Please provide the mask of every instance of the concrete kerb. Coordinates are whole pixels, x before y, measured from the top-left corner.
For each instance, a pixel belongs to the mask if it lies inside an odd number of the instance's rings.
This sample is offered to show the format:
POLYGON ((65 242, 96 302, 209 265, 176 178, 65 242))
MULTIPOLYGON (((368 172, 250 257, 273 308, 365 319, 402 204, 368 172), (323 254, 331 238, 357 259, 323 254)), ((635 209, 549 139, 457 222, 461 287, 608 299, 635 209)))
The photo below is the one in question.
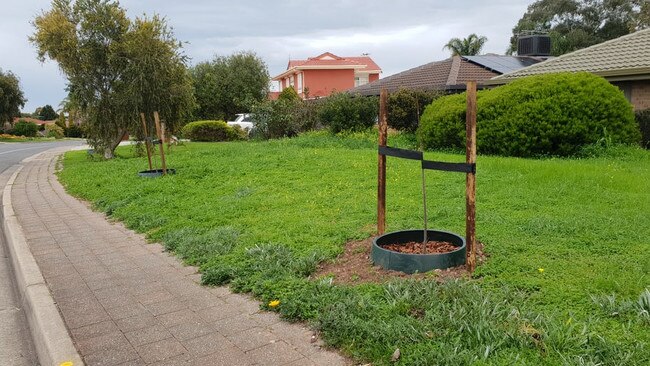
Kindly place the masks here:
MULTIPOLYGON (((57 366, 69 362, 75 366, 85 364, 76 349, 39 268, 29 248, 21 226, 16 217, 12 204, 11 191, 15 181, 23 166, 19 164, 17 169, 13 174, 4 188, 2 196, 3 227, 9 253, 15 274, 21 302, 23 306, 39 361, 41 365, 52 365, 57 366)), ((23 162, 32 160, 34 156, 23 160, 23 162)))

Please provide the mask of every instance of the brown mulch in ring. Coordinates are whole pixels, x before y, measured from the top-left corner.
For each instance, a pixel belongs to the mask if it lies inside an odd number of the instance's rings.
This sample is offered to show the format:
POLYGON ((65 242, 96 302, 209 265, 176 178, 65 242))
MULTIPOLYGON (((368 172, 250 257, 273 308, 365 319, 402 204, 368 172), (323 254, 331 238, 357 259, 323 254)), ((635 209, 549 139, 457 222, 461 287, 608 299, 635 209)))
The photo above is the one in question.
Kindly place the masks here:
POLYGON ((387 250, 401 253, 414 254, 439 254, 451 252, 458 249, 458 247, 449 242, 445 241, 428 241, 425 245, 421 242, 412 241, 402 244, 392 244, 382 245, 381 247, 387 250))
MULTIPOLYGON (((443 281, 447 279, 465 277, 469 277, 469 273, 466 269, 465 265, 443 270, 435 270, 425 273, 421 273, 409 275, 398 271, 386 270, 378 266, 372 265, 370 256, 373 237, 362 240, 348 242, 345 247, 344 253, 340 255, 334 260, 330 262, 322 263, 311 277, 318 278, 332 276, 334 283, 345 284, 374 283, 383 283, 395 278, 413 278, 417 279, 434 278, 439 281, 443 281)), ((484 254, 482 242, 477 242, 477 261, 479 265, 485 261, 487 256, 484 254)))

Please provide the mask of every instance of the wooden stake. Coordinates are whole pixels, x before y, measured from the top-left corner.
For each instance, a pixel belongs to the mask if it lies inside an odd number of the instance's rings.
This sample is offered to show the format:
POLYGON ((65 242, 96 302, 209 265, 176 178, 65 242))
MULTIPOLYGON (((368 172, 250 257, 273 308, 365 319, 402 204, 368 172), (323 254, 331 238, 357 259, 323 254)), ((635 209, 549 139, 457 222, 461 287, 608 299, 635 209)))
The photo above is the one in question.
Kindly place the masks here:
POLYGON ((154 111, 154 119, 158 138, 160 139, 159 147, 161 158, 162 167, 163 175, 167 174, 165 157, 164 148, 164 131, 161 127, 158 111, 154 111))
POLYGON ((149 140, 148 130, 146 122, 146 118, 144 113, 140 113, 141 118, 143 126, 143 131, 145 138, 145 145, 147 153, 148 161, 150 170, 153 170, 153 168, 151 156, 151 152, 149 140))
MULTIPOLYGON (((476 266, 476 238, 475 227, 476 205, 476 185, 476 178, 475 173, 467 173, 466 178, 466 225, 467 265, 471 274, 476 266)), ((477 101, 476 82, 471 80, 467 85, 466 134, 466 163, 471 164, 476 164, 476 130, 477 108, 476 99, 477 101)))
MULTIPOLYGON (((386 189, 386 155, 378 154, 378 193, 377 216, 377 229, 379 235, 383 235, 385 231, 386 189)), ((387 123, 387 107, 388 93, 386 89, 382 89, 380 95, 380 110, 378 127, 379 135, 379 146, 386 146, 387 142, 387 132, 388 128, 387 123)))

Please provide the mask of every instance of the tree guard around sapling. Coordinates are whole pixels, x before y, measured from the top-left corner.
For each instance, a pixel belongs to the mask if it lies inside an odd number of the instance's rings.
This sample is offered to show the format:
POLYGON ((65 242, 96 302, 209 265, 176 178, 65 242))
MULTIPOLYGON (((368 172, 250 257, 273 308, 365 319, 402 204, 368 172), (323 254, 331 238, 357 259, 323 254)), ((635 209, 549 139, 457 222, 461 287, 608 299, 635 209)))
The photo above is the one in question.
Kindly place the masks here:
POLYGON ((424 272, 434 269, 442 269, 461 265, 466 263, 469 271, 473 273, 476 263, 475 205, 476 147, 476 82, 467 82, 466 141, 466 163, 454 163, 424 160, 423 152, 396 148, 387 146, 387 104, 388 94, 385 89, 381 91, 380 100, 378 163, 378 219, 377 226, 379 236, 374 239, 371 255, 374 263, 386 269, 398 270, 407 273, 424 272), (420 161, 420 165, 422 173, 422 189, 424 220, 423 230, 410 230, 394 232, 385 234, 386 156, 420 161), (430 230, 427 227, 426 181, 425 170, 433 170, 466 173, 466 235, 465 239, 456 234, 444 231, 430 230), (417 254, 396 252, 381 247, 387 244, 404 244, 418 241, 423 241, 423 253, 417 254), (458 248, 452 251, 444 253, 426 253, 426 244, 431 240, 448 242, 458 248))

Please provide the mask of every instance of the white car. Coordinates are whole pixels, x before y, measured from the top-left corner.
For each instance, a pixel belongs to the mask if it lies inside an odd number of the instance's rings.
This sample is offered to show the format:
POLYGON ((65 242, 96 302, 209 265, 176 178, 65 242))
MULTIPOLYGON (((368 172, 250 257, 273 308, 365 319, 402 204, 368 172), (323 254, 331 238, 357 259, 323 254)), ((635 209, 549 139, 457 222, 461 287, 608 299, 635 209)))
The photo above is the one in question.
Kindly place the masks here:
POLYGON ((236 126, 238 126, 245 131, 249 132, 251 131, 253 127, 253 123, 251 119, 251 114, 246 113, 244 114, 236 114, 236 117, 234 121, 229 121, 228 120, 227 125, 232 126, 238 125, 236 126))

